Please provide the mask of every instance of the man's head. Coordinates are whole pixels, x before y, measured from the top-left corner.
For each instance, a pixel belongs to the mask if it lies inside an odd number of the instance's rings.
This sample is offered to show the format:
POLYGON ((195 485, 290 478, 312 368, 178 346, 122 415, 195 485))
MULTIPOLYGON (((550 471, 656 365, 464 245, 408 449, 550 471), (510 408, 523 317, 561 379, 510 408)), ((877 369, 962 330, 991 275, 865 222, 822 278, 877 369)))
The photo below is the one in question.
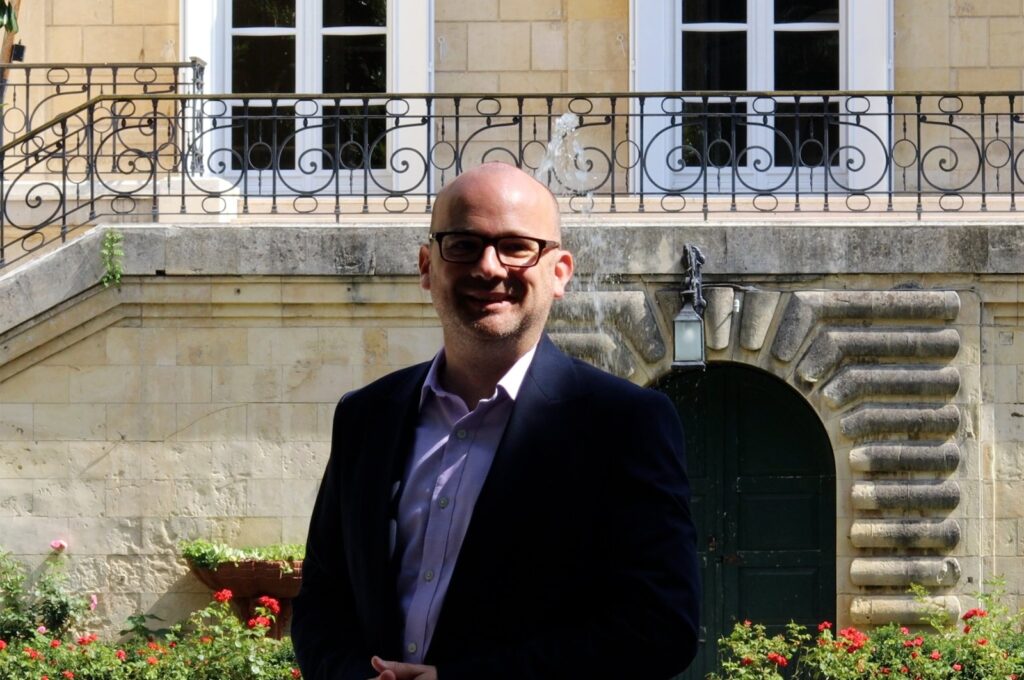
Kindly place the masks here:
MULTIPOLYGON (((456 342, 488 343, 495 342, 511 343, 521 352, 538 342, 554 299, 562 297, 573 270, 573 259, 569 252, 560 248, 560 229, 558 204, 549 190, 531 176, 508 164, 489 163, 464 172, 438 194, 431 221, 431 242, 421 247, 419 259, 422 287, 430 291, 444 330, 446 345, 456 342), (511 263, 531 261, 518 251, 516 241, 497 243, 489 240, 504 237, 524 237, 546 243, 536 243, 538 261, 532 266, 518 266, 511 263), (460 232, 483 237, 481 254, 472 261, 454 262, 450 259, 465 259, 453 244, 471 254, 473 243, 465 243, 457 235, 445 236, 447 232, 460 232), (443 258, 440 244, 451 238, 443 258)), ((532 245, 523 240, 519 245, 532 245)))

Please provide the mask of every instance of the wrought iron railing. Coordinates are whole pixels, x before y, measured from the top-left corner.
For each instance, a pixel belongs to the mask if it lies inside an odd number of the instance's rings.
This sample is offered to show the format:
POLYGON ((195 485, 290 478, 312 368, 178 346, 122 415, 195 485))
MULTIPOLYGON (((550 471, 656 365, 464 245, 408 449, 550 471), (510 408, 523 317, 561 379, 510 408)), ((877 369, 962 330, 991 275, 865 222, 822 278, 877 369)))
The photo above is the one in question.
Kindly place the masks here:
POLYGON ((678 212, 699 219, 717 215, 830 213, 908 215, 1014 211, 1024 182, 1020 158, 1024 148, 1023 93, 839 92, 695 92, 691 93, 502 95, 102 95, 2 146, 0 150, 0 263, 9 262, 100 219, 181 220, 197 214, 206 220, 312 216, 336 221, 350 215, 429 212, 436 192, 462 170, 490 159, 516 163, 531 171, 564 198, 567 212, 678 212))
POLYGON ((89 64, 67 63, 5 63, 0 71, 0 99, 4 104, 0 114, 0 145, 23 136, 45 125, 58 115, 87 103, 94 98, 105 94, 125 96, 156 94, 202 94, 204 90, 205 61, 194 57, 188 61, 156 63, 103 63, 89 64))

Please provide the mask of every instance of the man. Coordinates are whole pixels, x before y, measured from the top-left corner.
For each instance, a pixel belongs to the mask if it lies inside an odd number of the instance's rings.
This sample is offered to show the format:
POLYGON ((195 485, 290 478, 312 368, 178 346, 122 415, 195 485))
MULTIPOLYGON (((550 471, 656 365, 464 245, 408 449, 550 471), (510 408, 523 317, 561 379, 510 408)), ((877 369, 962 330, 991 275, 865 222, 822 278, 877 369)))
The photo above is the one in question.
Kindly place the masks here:
POLYGON ((465 172, 438 194, 428 242, 419 252, 420 285, 429 290, 443 329, 444 347, 432 362, 399 371, 343 398, 335 413, 332 450, 311 521, 301 592, 295 602, 292 635, 304 676, 309 680, 516 680, 550 678, 665 679, 683 670, 695 654, 698 619, 698 575, 679 420, 669 400, 564 356, 542 333, 554 299, 562 297, 573 270, 573 255, 561 248, 558 205, 547 188, 513 166, 493 162, 465 172))

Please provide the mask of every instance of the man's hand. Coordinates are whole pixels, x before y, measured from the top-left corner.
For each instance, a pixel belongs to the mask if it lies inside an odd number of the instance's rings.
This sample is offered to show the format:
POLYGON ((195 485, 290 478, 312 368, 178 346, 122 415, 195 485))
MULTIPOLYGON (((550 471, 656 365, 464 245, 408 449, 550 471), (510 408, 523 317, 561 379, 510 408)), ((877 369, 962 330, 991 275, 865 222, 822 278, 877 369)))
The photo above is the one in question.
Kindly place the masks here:
POLYGON ((384 660, 374 655, 371 660, 371 666, 381 674, 376 678, 370 680, 437 680, 437 672, 435 667, 431 666, 384 660))

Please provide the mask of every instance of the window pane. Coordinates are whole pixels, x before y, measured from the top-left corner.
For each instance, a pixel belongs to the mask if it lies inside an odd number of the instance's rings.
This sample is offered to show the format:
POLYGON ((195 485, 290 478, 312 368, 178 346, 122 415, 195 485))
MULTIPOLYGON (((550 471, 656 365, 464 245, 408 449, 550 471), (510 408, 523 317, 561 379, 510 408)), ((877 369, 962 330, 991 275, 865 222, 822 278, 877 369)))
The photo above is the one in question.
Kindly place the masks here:
MULTIPOLYGON (((742 164, 749 163, 748 159, 739 157, 746 145, 747 133, 745 122, 746 106, 740 102, 736 104, 709 104, 705 107, 700 104, 686 104, 684 110, 682 159, 688 167, 701 167, 703 154, 707 153, 707 167, 712 168, 731 168, 735 162, 742 164)), ((673 164, 678 163, 678 159, 671 159, 673 164)))
POLYGON ((708 33, 683 31, 683 77, 682 90, 742 90, 747 88, 746 73, 746 32, 722 32, 708 33))
POLYGON ((369 36, 325 36, 323 44, 323 92, 328 93, 369 92, 384 92, 386 88, 386 35, 371 35, 369 36))
POLYGON ((273 107, 232 107, 233 124, 232 129, 232 169, 241 170, 243 162, 250 172, 270 170, 276 167, 284 170, 293 168, 295 160, 295 137, 290 137, 295 131, 295 120, 292 107, 277 107, 276 116, 273 107))
POLYGON ((387 119, 384 106, 370 106, 366 115, 361 105, 348 107, 324 107, 325 115, 323 139, 323 147, 333 159, 336 147, 340 146, 339 167, 343 170, 363 169, 367 150, 369 148, 370 168, 384 168, 387 159, 386 137, 382 137, 387 125, 387 119))
POLYGON ((238 93, 289 93, 295 91, 295 38, 291 36, 233 36, 232 41, 232 91, 238 93))
POLYGON ((746 0, 683 0, 683 23, 734 22, 746 23, 746 0))
POLYGON ((348 26, 386 26, 386 0, 323 0, 323 22, 325 27, 348 26))
POLYGON ((234 27, 295 27, 295 0, 233 0, 232 9, 233 16, 232 21, 234 27))
POLYGON ((837 31, 815 32, 787 32, 775 31, 775 90, 836 90, 839 85, 839 37, 837 31))
POLYGON ((799 158, 801 167, 820 167, 823 163, 823 158, 827 158, 832 166, 840 165, 838 155, 833 157, 833 153, 839 146, 838 103, 830 103, 827 110, 830 116, 826 118, 824 103, 801 103, 798 117, 796 104, 776 104, 775 126, 780 135, 775 136, 775 156, 776 164, 782 166, 793 165, 794 150, 799 158), (799 141, 796 135, 799 129, 799 141), (828 136, 826 140, 826 125, 828 136))
POLYGON ((775 23, 801 22, 839 22, 838 0, 775 0, 775 23))

